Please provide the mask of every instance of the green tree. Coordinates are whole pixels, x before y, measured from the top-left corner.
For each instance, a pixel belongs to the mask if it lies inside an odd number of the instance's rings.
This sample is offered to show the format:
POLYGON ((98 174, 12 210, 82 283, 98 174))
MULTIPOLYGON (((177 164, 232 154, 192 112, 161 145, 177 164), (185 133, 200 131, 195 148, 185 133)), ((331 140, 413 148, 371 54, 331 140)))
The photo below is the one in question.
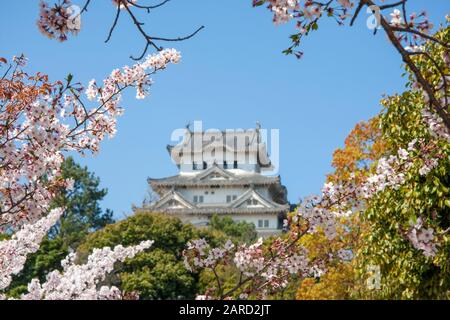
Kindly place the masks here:
MULTIPOLYGON (((421 93, 413 88, 400 95, 389 97, 383 101, 385 109, 381 116, 382 139, 386 142, 389 152, 393 153, 400 148, 406 149, 409 142, 415 139, 422 143, 422 151, 438 160, 438 165, 426 175, 420 175, 419 171, 426 161, 420 158, 414 159, 413 166, 406 172, 406 182, 398 189, 387 189, 369 201, 364 217, 368 227, 363 236, 364 242, 357 255, 359 274, 364 278, 370 265, 380 267, 381 289, 363 293, 363 297, 390 299, 450 299, 450 266, 449 262, 450 252, 450 143, 431 134, 422 116, 422 110, 428 108, 421 93), (415 249, 407 238, 407 232, 420 217, 426 227, 434 228, 434 241, 438 241, 437 255, 428 258, 419 250, 415 249)), ((448 77, 450 69, 445 57, 448 56, 448 50, 429 42, 424 49, 428 55, 416 55, 415 61, 430 83, 437 84, 443 71, 448 77)), ((448 25, 440 30, 435 36, 445 43, 450 43, 450 31, 448 25)), ((408 85, 412 87, 413 77, 409 76, 411 81, 408 85)), ((447 88, 446 96, 450 95, 447 88)))
MULTIPOLYGON (((440 140, 439 144, 439 151, 443 156, 439 161, 439 165, 426 176, 421 176, 417 172, 422 164, 419 159, 408 173, 406 182, 398 190, 388 189, 375 197, 369 202, 364 218, 368 226, 363 235, 364 241, 358 253, 359 271, 362 276, 366 275, 366 270, 371 266, 380 266, 381 278, 381 290, 370 292, 363 296, 391 299, 424 299, 449 298, 448 293, 450 289, 450 270, 449 265, 450 239, 444 230, 450 228, 450 187, 450 144, 440 140), (435 257, 426 257, 421 251, 414 248, 406 236, 407 231, 419 217, 423 220, 426 226, 433 227, 442 243, 435 257)), ((406 146, 407 142, 413 139, 423 139, 431 145, 434 139, 429 133, 422 120, 420 112, 424 105, 421 97, 411 92, 406 92, 400 96, 392 97, 385 101, 387 106, 386 111, 382 116, 384 139, 389 142, 393 150, 406 146)))
POLYGON ((218 245, 226 240, 227 236, 221 232, 204 228, 196 228, 192 225, 182 223, 179 219, 165 215, 147 212, 136 212, 134 215, 125 220, 107 226, 103 229, 88 235, 84 243, 80 245, 78 251, 81 261, 86 258, 93 249, 106 246, 114 246, 120 244, 126 246, 136 244, 144 240, 155 240, 154 244, 148 252, 142 253, 118 266, 116 270, 107 280, 109 284, 114 284, 127 293, 138 292, 141 299, 179 299, 184 298, 193 299, 198 292, 198 274, 192 273, 185 268, 183 261, 182 252, 186 247, 186 243, 194 239, 204 238, 213 245, 218 245))
POLYGON ((252 243, 257 237, 257 233, 254 224, 243 221, 236 222, 232 220, 232 218, 228 216, 220 217, 217 215, 213 215, 210 220, 209 224, 209 228, 222 232, 234 240, 238 242, 247 243, 252 243))
MULTIPOLYGON (((360 215, 354 217, 351 230, 345 230, 346 237, 351 236, 347 242, 341 235, 332 241, 328 241, 318 234, 311 238, 306 237, 303 244, 315 255, 318 248, 326 253, 334 247, 339 248, 342 244, 356 254, 356 259, 350 262, 339 262, 328 267, 327 273, 318 279, 308 278, 302 280, 297 293, 297 299, 341 299, 364 298, 387 299, 428 299, 449 298, 450 281, 449 272, 449 247, 450 205, 449 198, 450 144, 444 140, 438 140, 435 136, 431 135, 422 115, 422 110, 427 108, 421 93, 411 87, 414 80, 411 75, 407 90, 402 94, 388 97, 382 101, 383 109, 379 115, 365 123, 358 124, 345 141, 345 148, 335 151, 333 158, 334 173, 328 176, 328 181, 345 182, 350 176, 358 182, 373 171, 380 157, 396 153, 399 148, 405 149, 413 139, 421 140, 431 155, 439 154, 439 165, 426 176, 422 176, 417 172, 423 164, 423 160, 415 158, 413 167, 408 170, 405 183, 398 190, 388 189, 365 202, 366 210, 360 215), (408 229, 420 216, 428 226, 437 231, 437 239, 442 243, 435 258, 426 258, 421 251, 414 248, 407 238, 408 229), (368 272, 373 266, 380 269, 381 288, 371 289, 367 287, 366 281, 373 272, 368 272)), ((448 75, 449 68, 445 61, 445 52, 438 46, 428 43, 426 47, 429 56, 416 55, 416 62, 431 83, 439 82, 441 73, 436 69, 435 62, 448 75)), ((448 44, 450 34, 447 26, 441 29, 436 36, 448 44)))
POLYGON ((92 173, 88 171, 87 167, 82 167, 78 164, 69 156, 64 162, 62 166, 62 179, 73 179, 74 183, 74 188, 70 190, 61 189, 59 194, 52 203, 52 207, 62 207, 66 208, 65 213, 56 226, 51 229, 48 236, 42 242, 40 248, 36 253, 29 256, 22 272, 14 278, 9 294, 16 295, 24 291, 26 285, 34 278, 38 278, 43 281, 47 273, 56 269, 61 269, 60 261, 68 254, 70 250, 75 250, 88 233, 100 229, 109 224, 114 222, 112 217, 113 213, 108 208, 104 213, 100 207, 99 203, 107 193, 107 189, 99 189, 100 180, 92 173))
POLYGON ((65 213, 58 223, 50 232, 49 237, 52 238, 60 237, 63 241, 63 243, 73 249, 75 249, 88 233, 98 230, 109 224, 114 222, 112 210, 107 209, 103 212, 99 203, 107 194, 107 189, 99 188, 100 183, 100 179, 91 172, 88 171, 87 167, 82 167, 74 162, 73 158, 69 157, 65 161, 62 166, 62 179, 74 179, 74 186, 73 190, 64 190, 53 202, 53 207, 62 207, 66 208, 65 213))

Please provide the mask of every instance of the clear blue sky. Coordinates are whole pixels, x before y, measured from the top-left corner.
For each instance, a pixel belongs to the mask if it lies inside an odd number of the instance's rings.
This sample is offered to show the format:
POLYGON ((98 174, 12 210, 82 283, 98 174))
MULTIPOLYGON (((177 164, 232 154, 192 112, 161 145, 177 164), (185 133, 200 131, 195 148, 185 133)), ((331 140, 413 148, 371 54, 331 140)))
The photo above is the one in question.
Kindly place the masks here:
MULTIPOLYGON (((191 121, 202 120, 206 128, 252 128, 259 120, 263 127, 280 129, 280 175, 288 189, 290 201, 295 202, 301 197, 318 192, 330 167, 333 150, 343 145, 343 141, 356 122, 368 119, 380 111, 379 101, 382 95, 401 91, 404 83, 400 58, 390 46, 383 32, 373 37, 365 22, 367 16, 363 13, 354 27, 339 27, 331 20, 325 19, 317 31, 304 41, 302 48, 305 52, 304 58, 300 60, 282 55, 281 51, 289 45, 288 37, 293 29, 292 25, 276 27, 272 24, 270 13, 263 8, 253 9, 249 0, 213 1, 209 0, 172 0, 168 5, 142 17, 146 23, 145 27, 152 35, 165 36, 183 35, 204 24, 206 28, 193 39, 186 42, 173 44, 183 55, 182 62, 157 76, 149 99, 136 101, 133 93, 124 97, 125 115, 119 119, 117 138, 103 142, 101 152, 97 157, 75 158, 101 178, 102 186, 108 188, 109 192, 102 205, 113 210, 118 218, 130 213, 132 204, 140 204, 147 190, 146 178, 173 175, 178 171, 171 161, 165 147, 170 141, 171 132, 191 121)), ((41 35, 37 29, 38 1, 23 0, 2 2, 0 24, 1 56, 10 57, 24 52, 30 60, 29 68, 47 73, 52 80, 62 79, 70 72, 84 84, 92 78, 103 79, 114 68, 130 63, 129 54, 139 54, 144 43, 126 16, 122 17, 110 43, 104 43, 115 12, 110 0, 93 1, 88 13, 83 16, 83 28, 79 35, 62 44, 41 35)), ((412 10, 427 9, 433 21, 442 22, 450 8, 448 0, 410 0, 412 10)), ((77 5, 85 2, 74 0, 77 5)))

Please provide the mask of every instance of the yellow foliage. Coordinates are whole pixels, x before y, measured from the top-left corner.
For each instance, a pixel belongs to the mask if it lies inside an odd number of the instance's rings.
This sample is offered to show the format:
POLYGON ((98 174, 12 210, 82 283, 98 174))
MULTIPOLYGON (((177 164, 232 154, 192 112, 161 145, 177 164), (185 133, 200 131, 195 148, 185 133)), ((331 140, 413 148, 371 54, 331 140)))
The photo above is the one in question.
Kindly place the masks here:
POLYGON ((299 300, 337 300, 350 299, 352 291, 355 285, 355 279, 356 279, 352 265, 349 263, 343 263, 329 269, 321 278, 317 280, 313 278, 307 278, 302 281, 298 289, 296 297, 299 300))

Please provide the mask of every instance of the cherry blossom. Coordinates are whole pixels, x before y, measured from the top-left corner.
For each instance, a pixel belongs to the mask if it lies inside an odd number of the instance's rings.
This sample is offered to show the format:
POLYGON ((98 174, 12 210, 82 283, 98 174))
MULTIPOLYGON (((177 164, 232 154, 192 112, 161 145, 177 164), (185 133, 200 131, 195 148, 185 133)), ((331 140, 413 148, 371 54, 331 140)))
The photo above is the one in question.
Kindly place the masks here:
MULTIPOLYGON (((223 293, 219 298, 229 298, 229 294, 241 289, 241 294, 245 295, 253 291, 249 289, 243 289, 245 283, 250 282, 256 285, 262 297, 272 291, 286 286, 290 275, 297 275, 319 277, 326 271, 326 260, 309 261, 308 252, 297 242, 303 235, 308 233, 312 234, 322 231, 330 241, 338 235, 338 228, 345 228, 345 219, 364 209, 363 199, 371 199, 388 188, 399 189, 407 180, 407 172, 417 169, 417 174, 425 176, 437 166, 441 157, 437 141, 427 141, 415 139, 408 144, 407 148, 399 148, 396 153, 379 159, 374 173, 361 182, 356 183, 351 179, 341 184, 330 182, 324 184, 321 196, 313 196, 307 197, 299 204, 296 214, 288 216, 284 223, 285 227, 289 229, 287 239, 276 238, 265 247, 262 238, 253 244, 235 247, 231 246, 230 249, 213 248, 203 239, 191 241, 184 252, 185 264, 188 269, 192 271, 203 268, 214 270, 219 265, 234 265, 241 274, 241 280, 231 292, 223 293)), ((436 254, 438 245, 434 236, 434 228, 424 228, 421 218, 418 218, 418 222, 407 232, 406 237, 414 247, 430 258, 436 254)), ((447 137, 443 132, 447 129, 438 125, 439 121, 431 115, 424 113, 423 120, 433 128, 432 136, 447 137)), ((349 249, 342 248, 334 255, 329 255, 327 259, 332 260, 336 258, 343 261, 350 261, 353 257, 353 252, 349 249)), ((211 288, 204 296, 210 298, 215 297, 211 288)))
POLYGON ((416 249, 421 250, 426 257, 433 257, 437 252, 437 245, 433 238, 435 238, 433 229, 424 227, 422 219, 419 217, 416 222, 408 232, 407 237, 416 249))
MULTIPOLYGON (((62 214, 64 208, 50 209, 51 202, 61 190, 72 188, 74 183, 72 179, 63 180, 60 175, 65 152, 74 151, 83 154, 87 152, 98 152, 100 142, 107 137, 114 137, 117 119, 124 111, 120 105, 122 91, 134 86, 140 99, 149 95, 149 87, 153 82, 150 76, 166 68, 169 63, 179 63, 181 56, 175 49, 167 49, 149 56, 139 63, 114 70, 99 86, 95 80, 90 81, 86 90, 80 84, 73 84, 71 75, 63 82, 50 83, 47 76, 39 74, 31 77, 21 69, 28 62, 24 56, 16 57, 0 81, 0 102, 3 107, 0 113, 0 159, 2 166, 0 173, 0 227, 14 233, 11 240, 0 241, 0 289, 5 289, 11 281, 11 276, 20 272, 26 260, 26 256, 39 248, 39 243, 62 214), (83 92, 96 105, 89 107, 83 100, 83 92)), ((67 267, 62 275, 56 271, 50 274, 47 282, 41 286, 36 280, 30 284, 30 294, 23 298, 36 298, 38 294, 46 298, 112 298, 118 295, 116 288, 101 288, 98 292, 93 286, 93 281, 101 278, 100 271, 111 270, 111 260, 121 260, 148 247, 151 243, 144 243, 140 246, 125 250, 121 247, 116 247, 112 253, 106 249, 96 251, 85 267, 67 267), (100 269, 95 270, 83 280, 84 285, 70 290, 71 297, 66 286, 80 272, 89 270, 95 263, 100 269), (64 287, 54 287, 58 282, 64 287), (54 293, 51 288, 58 288, 54 293)), ((5 63, 6 59, 1 59, 0 64, 5 63)))
MULTIPOLYGON (((413 13, 406 17, 406 8, 407 0, 383 4, 383 1, 361 0, 357 1, 347 0, 314 1, 309 0, 253 0, 253 6, 260 6, 266 4, 273 15, 273 20, 275 24, 287 23, 295 20, 297 31, 290 37, 292 44, 282 52, 288 54, 293 54, 298 58, 303 57, 303 52, 295 49, 301 44, 302 39, 312 31, 318 29, 319 20, 324 17, 331 17, 341 26, 349 17, 351 26, 364 8, 373 13, 375 23, 368 28, 376 30, 382 28, 395 48, 411 71, 417 82, 416 86, 421 88, 427 96, 430 106, 441 118, 445 126, 450 130, 450 118, 447 111, 448 107, 448 75, 425 50, 425 42, 436 45, 444 49, 444 59, 449 65, 448 50, 448 44, 437 36, 430 35, 434 25, 429 20, 426 12, 413 13), (435 85, 427 80, 426 74, 417 66, 413 56, 423 56, 432 61, 442 75, 439 84, 435 85), (385 10, 392 10, 389 16, 384 15, 385 10), (357 4, 353 13, 349 11, 357 4)), ((450 20, 447 14, 447 24, 450 20)))
MULTIPOLYGON (((264 243, 262 237, 258 241, 250 245, 243 244, 235 247, 229 240, 223 247, 211 248, 207 242, 203 239, 194 240, 189 243, 183 253, 185 260, 185 264, 188 270, 193 271, 201 269, 208 269, 212 271, 220 282, 215 269, 219 265, 233 265, 241 274, 239 282, 234 289, 217 294, 211 289, 200 297, 210 299, 217 297, 224 299, 229 299, 234 291, 238 290, 243 284, 248 283, 252 288, 257 287, 259 296, 264 297, 269 293, 284 287, 288 284, 288 276, 294 274, 300 274, 307 275, 312 274, 309 265, 306 249, 299 245, 288 245, 288 240, 277 238, 270 245, 268 250, 263 248, 264 243), (267 253, 272 251, 272 255, 267 253)), ((240 296, 246 296, 246 292, 240 291, 240 296)))
POLYGON ((0 290, 7 288, 12 280, 12 275, 16 275, 21 271, 26 260, 27 255, 35 252, 39 249, 39 245, 43 238, 48 232, 53 225, 57 222, 63 213, 63 209, 53 209, 50 213, 33 224, 27 224, 14 234, 10 240, 6 240, 0 241, 0 290))
POLYGON ((25 300, 105 300, 120 299, 123 295, 117 287, 98 286, 105 278, 107 274, 114 270, 114 266, 117 261, 123 262, 125 259, 132 258, 137 254, 151 247, 154 241, 145 241, 135 246, 124 247, 120 244, 113 249, 106 247, 99 249, 94 249, 88 260, 85 264, 79 265, 75 264, 76 254, 72 253, 62 261, 63 272, 56 270, 48 274, 45 283, 41 284, 38 279, 34 279, 28 286, 28 292, 20 297, 25 300))
POLYGON ((137 0, 112 0, 113 5, 117 7, 119 6, 121 10, 125 8, 125 6, 131 5, 137 2, 137 0))
POLYGON ((391 18, 390 24, 394 26, 399 26, 403 23, 403 19, 401 15, 401 13, 399 9, 396 9, 390 14, 391 18))
POLYGON ((76 35, 80 30, 80 23, 75 23, 74 20, 80 18, 72 15, 75 13, 72 8, 72 4, 70 0, 64 0, 51 6, 45 1, 41 0, 39 5, 40 9, 40 13, 37 25, 40 31, 49 38, 53 39, 55 38, 60 42, 66 41, 69 33, 76 35))
POLYGON ((436 114, 429 111, 430 110, 423 109, 422 112, 422 116, 424 120, 428 126, 430 132, 433 136, 448 141, 446 142, 450 142, 450 133, 446 126, 445 126, 441 117, 440 117, 436 114))
POLYGON ((0 80, 0 89, 5 93, 0 99, 6 105, 18 105, 9 112, 1 111, 0 116, 0 126, 2 133, 0 140, 0 159, 4 166, 0 174, 0 184, 2 196, 0 200, 0 226, 13 226, 37 219, 48 211, 50 202, 59 188, 66 188, 70 183, 59 178, 60 168, 64 158, 63 152, 76 151, 84 154, 89 151, 94 153, 99 152, 99 143, 107 137, 112 138, 116 132, 117 117, 123 114, 123 109, 120 105, 122 91, 131 87, 136 88, 138 98, 145 98, 149 93, 149 87, 153 82, 150 76, 166 68, 169 63, 179 63, 180 55, 175 49, 167 49, 147 57, 142 62, 131 66, 125 66, 122 70, 116 69, 99 86, 93 79, 86 90, 70 81, 65 85, 61 83, 50 84, 42 77, 38 79, 38 86, 26 83, 26 74, 19 69, 8 79, 0 80), (95 101, 95 106, 90 108, 81 95, 84 91, 88 100, 95 101), (21 86, 12 85, 17 83, 21 86))

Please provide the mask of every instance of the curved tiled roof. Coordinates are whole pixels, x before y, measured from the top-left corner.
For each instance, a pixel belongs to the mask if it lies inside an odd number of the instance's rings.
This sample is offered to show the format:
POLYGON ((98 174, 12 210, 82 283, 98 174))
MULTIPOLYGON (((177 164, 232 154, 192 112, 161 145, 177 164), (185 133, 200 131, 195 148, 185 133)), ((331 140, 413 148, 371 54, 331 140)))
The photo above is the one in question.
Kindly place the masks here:
POLYGON ((223 215, 232 214, 264 214, 283 213, 288 211, 290 205, 281 205, 280 207, 272 208, 245 208, 213 207, 209 207, 189 209, 178 209, 166 208, 162 209, 152 210, 152 208, 143 208, 139 210, 155 211, 159 212, 178 215, 200 215, 225 214, 223 215))
POLYGON ((184 198, 181 194, 174 190, 169 191, 159 200, 152 204, 141 209, 156 212, 185 215, 199 215, 222 214, 264 214, 283 213, 289 211, 289 204, 280 204, 264 197, 254 189, 249 189, 236 199, 233 202, 220 205, 214 204, 195 204, 184 198), (256 198, 260 205, 258 206, 248 206, 244 204, 246 200, 256 198), (181 205, 181 207, 165 206, 166 203, 172 200, 181 205))
POLYGON ((206 170, 194 175, 183 174, 159 179, 148 178, 148 183, 153 187, 168 187, 166 188, 184 186, 198 187, 207 186, 231 186, 254 185, 268 185, 281 183, 279 176, 265 176, 258 173, 254 173, 236 174, 228 170, 221 169, 217 166, 213 166, 206 170), (208 179, 208 175, 215 173, 223 178, 218 179, 208 179))

